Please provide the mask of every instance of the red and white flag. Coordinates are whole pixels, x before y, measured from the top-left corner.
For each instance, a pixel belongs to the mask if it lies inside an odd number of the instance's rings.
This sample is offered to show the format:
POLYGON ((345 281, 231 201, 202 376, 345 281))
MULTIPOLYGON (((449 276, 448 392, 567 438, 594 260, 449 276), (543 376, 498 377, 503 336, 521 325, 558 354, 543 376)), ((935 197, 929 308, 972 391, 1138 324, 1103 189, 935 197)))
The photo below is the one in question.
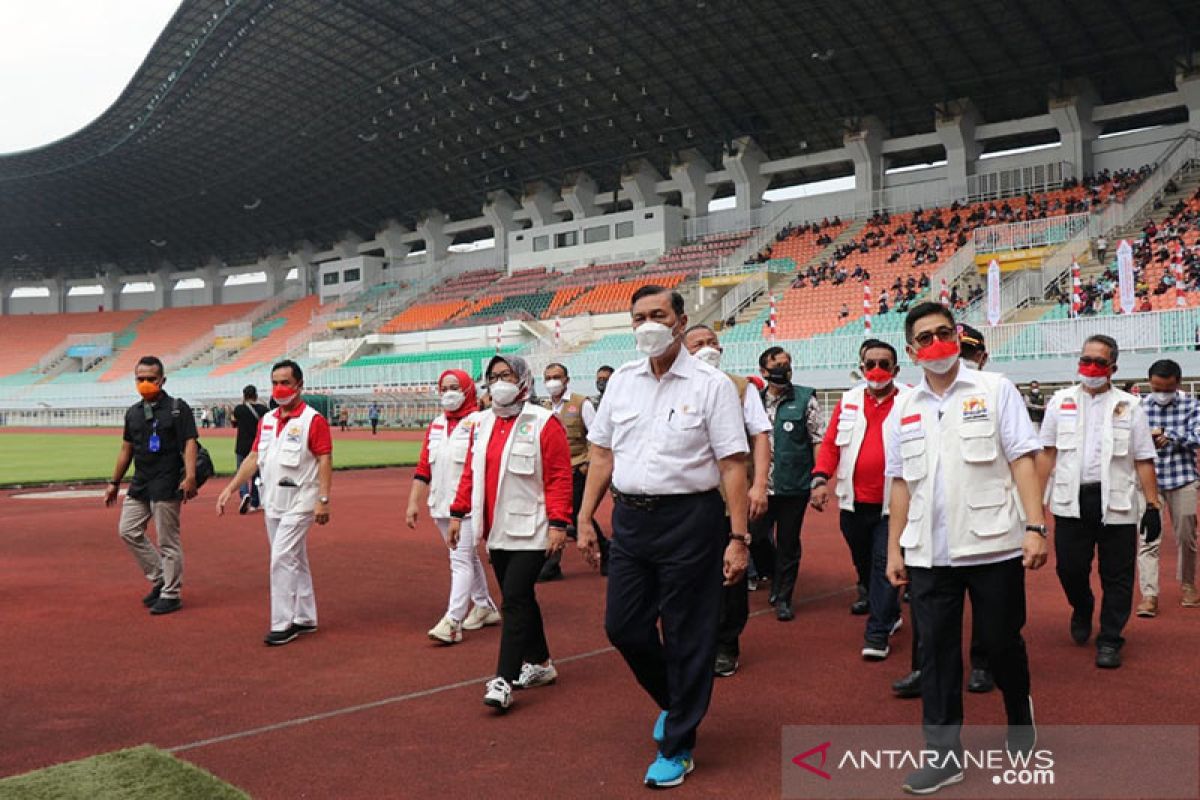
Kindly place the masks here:
POLYGON ((1071 268, 1071 280, 1070 317, 1078 317, 1081 312, 1083 303, 1081 281, 1080 268, 1077 262, 1073 261, 1071 268))
POLYGON ((557 349, 561 344, 561 318, 556 316, 555 321, 555 345, 557 349))
POLYGON ((869 281, 864 281, 863 286, 864 331, 869 336, 872 331, 872 313, 871 291, 869 281))
POLYGON ((1176 248, 1172 265, 1173 272, 1176 303, 1176 307, 1187 307, 1187 302, 1186 292, 1184 286, 1184 269, 1182 261, 1182 249, 1176 248))
POLYGON ((770 308, 768 322, 768 336, 770 341, 773 342, 776 340, 777 332, 777 325, 778 321, 777 312, 776 299, 773 293, 770 297, 770 308))
POLYGON ((498 323, 497 325, 496 334, 495 351, 498 355, 501 349, 502 343, 502 331, 503 333, 502 323, 498 323))
POLYGON ((946 279, 942 277, 941 282, 940 301, 943 306, 948 307, 950 306, 950 294, 948 290, 946 279))

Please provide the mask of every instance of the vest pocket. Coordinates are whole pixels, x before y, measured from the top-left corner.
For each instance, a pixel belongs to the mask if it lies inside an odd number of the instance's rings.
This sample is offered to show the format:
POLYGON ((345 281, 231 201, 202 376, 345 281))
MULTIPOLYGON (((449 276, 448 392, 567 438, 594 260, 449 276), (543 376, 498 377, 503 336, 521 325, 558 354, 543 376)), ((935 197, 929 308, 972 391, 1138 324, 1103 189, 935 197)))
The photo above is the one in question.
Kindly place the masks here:
MULTIPOLYGON (((1070 482, 1066 480, 1065 475, 1063 480, 1056 479, 1052 486, 1052 492, 1051 499, 1053 504, 1058 505, 1068 505, 1072 503, 1073 499, 1070 482)), ((1057 468, 1054 474, 1058 474, 1057 468)))
POLYGON ((537 512, 538 508, 537 503, 521 498, 514 498, 508 501, 506 511, 508 522, 503 532, 515 538, 521 538, 532 537, 536 530, 537 512))
POLYGON ((844 419, 840 419, 837 429, 835 444, 840 447, 846 447, 851 443, 855 422, 853 419, 848 422, 844 419))
POLYGON ((959 430, 962 458, 968 463, 989 463, 995 460, 997 456, 997 448, 994 433, 994 424, 990 421, 962 424, 959 430))
POLYGON ((907 481, 916 481, 925 478, 927 474, 927 465, 925 456, 926 442, 924 436, 901 442, 901 453, 903 460, 903 478, 907 481))
POLYGON ((451 445, 451 454, 452 460, 456 463, 465 463, 468 449, 468 442, 464 440, 462 441, 454 441, 451 445))
POLYGON ((969 490, 967 501, 968 509, 968 520, 971 532, 980 536, 997 536, 1009 533, 1012 527, 1006 509, 1011 493, 1001 485, 989 488, 969 490))
POLYGON ((508 472, 519 475, 532 475, 535 471, 536 448, 531 442, 514 442, 509 453, 508 466, 508 472))
POLYGON ((1134 500, 1136 493, 1136 487, 1133 483, 1125 486, 1120 486, 1114 485, 1109 487, 1108 506, 1109 510, 1124 512, 1134 509, 1134 500))
POLYGON ((1113 456, 1128 456, 1131 437, 1131 429, 1114 427, 1112 432, 1113 434, 1113 448, 1112 452, 1113 456))

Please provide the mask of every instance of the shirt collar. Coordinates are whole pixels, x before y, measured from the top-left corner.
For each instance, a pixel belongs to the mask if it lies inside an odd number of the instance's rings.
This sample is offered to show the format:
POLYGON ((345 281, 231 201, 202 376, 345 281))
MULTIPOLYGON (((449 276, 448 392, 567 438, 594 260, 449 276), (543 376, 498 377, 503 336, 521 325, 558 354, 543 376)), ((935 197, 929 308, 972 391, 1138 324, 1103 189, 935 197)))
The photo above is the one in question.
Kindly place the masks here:
MULTIPOLYGON (((696 359, 689 354, 686 348, 681 345, 677 357, 664 375, 671 374, 681 378, 689 378, 695 371, 696 359)), ((652 376, 651 360, 648 356, 640 362, 637 368, 640 373, 652 376)))
POLYGON ((301 414, 307 406, 303 400, 298 400, 293 413, 285 415, 283 407, 277 408, 278 416, 281 421, 286 420, 293 419, 301 414))
MULTIPOLYGON (((981 371, 968 369, 962 364, 961 359, 958 368, 958 372, 954 381, 946 390, 946 394, 940 397, 946 397, 953 392, 958 385, 963 384, 969 386, 978 386, 980 382, 977 377, 981 371)), ((922 392, 932 397, 940 399, 938 395, 931 389, 928 383, 927 377, 922 369, 922 380, 917 386, 917 391, 922 392)))

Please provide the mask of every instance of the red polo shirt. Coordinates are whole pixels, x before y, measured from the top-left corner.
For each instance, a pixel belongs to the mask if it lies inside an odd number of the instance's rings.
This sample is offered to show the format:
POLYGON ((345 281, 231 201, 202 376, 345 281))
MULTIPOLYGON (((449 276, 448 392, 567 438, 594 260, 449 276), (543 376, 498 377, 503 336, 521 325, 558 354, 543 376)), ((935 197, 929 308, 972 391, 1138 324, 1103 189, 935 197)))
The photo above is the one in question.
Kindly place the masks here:
MULTIPOLYGON (((315 457, 333 453, 331 432, 327 421, 324 416, 318 413, 313 419, 309 428, 308 443, 308 448, 315 457)), ((271 427, 277 424, 281 426, 283 422, 298 416, 305 410, 306 404, 302 401, 298 401, 290 414, 286 414, 282 406, 264 415, 259 422, 259 430, 252 448, 253 452, 257 453, 259 449, 259 443, 263 426, 271 427)))
MULTIPOLYGON (((892 393, 882 401, 878 401, 869 390, 864 392, 863 408, 859 410, 865 417, 867 426, 863 442, 860 448, 853 474, 854 500, 864 503, 883 504, 885 456, 883 437, 883 426, 894 405, 897 392, 894 387, 892 393)), ((837 427, 841 412, 841 401, 835 408, 819 451, 813 475, 822 475, 829 479, 836 475, 841 455, 841 448, 836 445, 837 427)))

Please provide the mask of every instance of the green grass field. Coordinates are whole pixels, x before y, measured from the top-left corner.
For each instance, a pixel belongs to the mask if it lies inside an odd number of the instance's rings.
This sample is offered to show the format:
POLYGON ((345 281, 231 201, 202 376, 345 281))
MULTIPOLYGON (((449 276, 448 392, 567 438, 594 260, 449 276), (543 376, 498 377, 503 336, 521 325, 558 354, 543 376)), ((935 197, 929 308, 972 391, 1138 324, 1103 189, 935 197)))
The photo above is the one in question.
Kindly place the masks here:
POLYGON ((0 797, 13 800, 98 800, 102 799, 141 800, 249 800, 248 795, 201 769, 150 746, 142 746, 63 764, 0 780, 0 797))
MULTIPOLYGON (((7 486, 109 479, 120 447, 119 433, 109 436, 84 434, 0 433, 0 486, 7 486)), ((420 442, 389 441, 366 441, 343 439, 335 442, 334 461, 336 469, 407 465, 415 464, 419 455, 420 442)), ((224 438, 205 441, 202 436, 202 441, 214 460, 219 475, 232 475, 235 464, 232 439, 224 438)))

